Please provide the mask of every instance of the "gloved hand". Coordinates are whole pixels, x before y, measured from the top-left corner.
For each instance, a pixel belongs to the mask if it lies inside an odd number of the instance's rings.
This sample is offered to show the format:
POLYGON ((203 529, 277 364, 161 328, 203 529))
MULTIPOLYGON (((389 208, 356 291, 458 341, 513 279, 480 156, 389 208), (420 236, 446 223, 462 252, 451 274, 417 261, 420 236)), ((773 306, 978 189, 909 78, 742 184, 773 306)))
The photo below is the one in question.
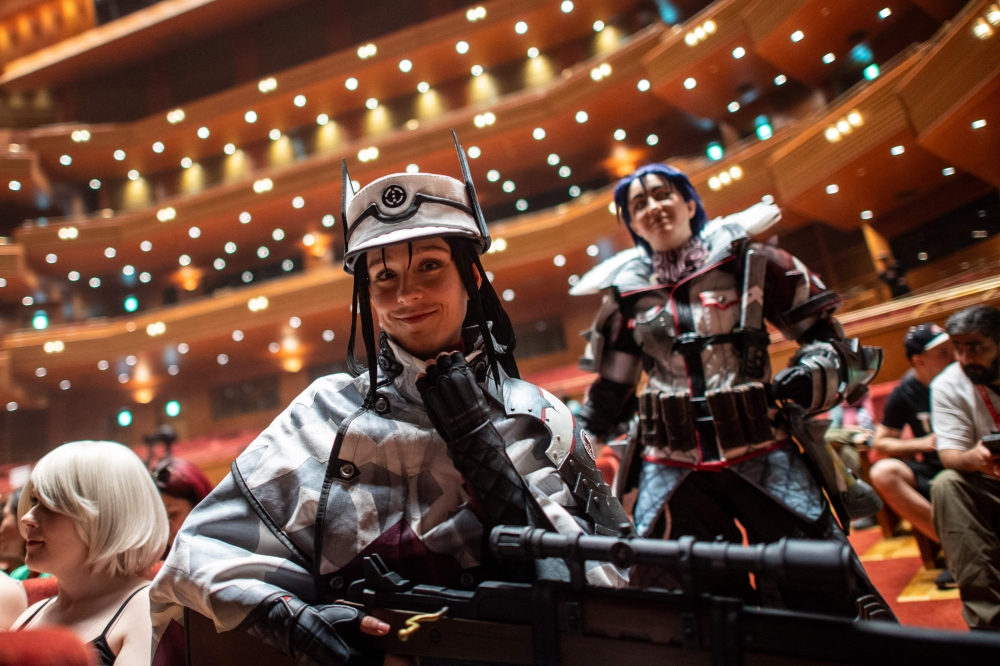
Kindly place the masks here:
POLYGON ((774 398, 780 401, 792 401, 808 410, 813 404, 813 374, 810 368, 802 366, 793 366, 784 369, 775 375, 772 381, 772 393, 774 398))
POLYGON ((529 493, 523 480, 506 454, 506 444, 491 421, 488 403, 463 355, 458 352, 440 354, 434 363, 428 365, 427 373, 416 381, 429 416, 437 431, 447 444, 449 454, 456 468, 463 476, 483 511, 490 526, 505 525, 523 526, 528 524, 529 493))
POLYGON ((417 380, 416 386, 422 397, 429 416, 437 431, 446 442, 452 442, 470 434, 490 420, 489 408, 486 398, 465 358, 461 352, 441 353, 427 368, 426 374, 417 380))
POLYGON ((387 624, 352 607, 336 604, 312 606, 292 596, 281 596, 270 601, 257 620, 248 630, 251 635, 280 650, 304 666, 340 666, 359 658, 361 653, 358 637, 363 633, 379 636, 387 634, 390 628, 387 624))

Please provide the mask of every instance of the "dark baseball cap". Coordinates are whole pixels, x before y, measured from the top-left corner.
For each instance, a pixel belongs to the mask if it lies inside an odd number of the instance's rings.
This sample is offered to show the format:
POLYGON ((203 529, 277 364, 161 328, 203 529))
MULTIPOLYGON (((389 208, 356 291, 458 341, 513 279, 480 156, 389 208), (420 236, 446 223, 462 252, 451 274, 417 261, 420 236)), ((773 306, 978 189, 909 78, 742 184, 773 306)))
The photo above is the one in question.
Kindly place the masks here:
POLYGON ((949 335, 944 329, 933 323, 925 323, 910 328, 905 336, 904 343, 907 358, 920 354, 933 348, 949 340, 949 335))

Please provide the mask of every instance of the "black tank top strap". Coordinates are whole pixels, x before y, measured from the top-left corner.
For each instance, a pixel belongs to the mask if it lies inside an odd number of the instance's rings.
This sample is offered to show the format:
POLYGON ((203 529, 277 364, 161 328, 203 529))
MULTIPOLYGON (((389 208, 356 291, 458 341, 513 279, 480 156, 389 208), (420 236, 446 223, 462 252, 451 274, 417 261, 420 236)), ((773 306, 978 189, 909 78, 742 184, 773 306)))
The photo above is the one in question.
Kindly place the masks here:
POLYGON ((28 618, 20 627, 18 627, 17 631, 21 631, 27 628, 28 626, 43 609, 52 601, 57 597, 53 596, 44 601, 28 618))
POLYGON ((107 634, 117 620, 135 595, 150 586, 146 585, 134 591, 124 602, 108 623, 99 637, 90 642, 94 647, 98 655, 98 666, 113 666, 116 660, 116 656, 111 649, 107 641, 107 634))
POLYGON ((123 612, 134 596, 143 590, 147 589, 150 585, 145 585, 134 591, 122 604, 103 630, 99 637, 101 639, 105 639, 107 633, 112 627, 115 622, 123 612))

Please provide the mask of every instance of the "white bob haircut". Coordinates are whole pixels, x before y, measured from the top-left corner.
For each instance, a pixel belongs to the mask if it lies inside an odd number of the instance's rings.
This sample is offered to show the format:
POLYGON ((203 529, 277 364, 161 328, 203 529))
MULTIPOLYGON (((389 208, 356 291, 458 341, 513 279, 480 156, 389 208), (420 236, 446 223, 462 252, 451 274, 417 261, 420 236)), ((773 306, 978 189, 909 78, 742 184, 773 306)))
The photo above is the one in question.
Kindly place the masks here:
POLYGON ((18 508, 19 519, 29 511, 34 497, 49 509, 74 519, 78 534, 89 550, 87 564, 104 573, 123 576, 142 575, 162 556, 167 543, 169 531, 167 515, 159 493, 145 465, 133 451, 122 444, 105 441, 77 441, 61 445, 44 456, 34 468, 22 492, 18 508))

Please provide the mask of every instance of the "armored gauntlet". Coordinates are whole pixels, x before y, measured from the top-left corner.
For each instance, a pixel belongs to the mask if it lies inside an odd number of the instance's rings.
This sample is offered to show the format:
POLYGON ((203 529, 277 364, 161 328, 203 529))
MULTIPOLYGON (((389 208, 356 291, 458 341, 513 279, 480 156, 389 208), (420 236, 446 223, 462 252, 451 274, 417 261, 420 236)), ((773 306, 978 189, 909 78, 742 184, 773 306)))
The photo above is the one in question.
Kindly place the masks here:
POLYGON ((350 663, 356 663, 362 654, 357 648, 361 620, 365 615, 356 608, 337 604, 312 606, 294 597, 281 596, 269 602, 257 620, 247 631, 250 635, 280 650, 304 666, 340 666, 350 663))
POLYGON ((432 423, 447 445, 452 461, 465 478, 491 526, 503 525, 528 526, 528 513, 529 496, 523 480, 507 456, 505 444, 492 422, 488 403, 463 355, 458 352, 440 355, 435 364, 429 365, 426 375, 417 380, 417 385, 432 423))

